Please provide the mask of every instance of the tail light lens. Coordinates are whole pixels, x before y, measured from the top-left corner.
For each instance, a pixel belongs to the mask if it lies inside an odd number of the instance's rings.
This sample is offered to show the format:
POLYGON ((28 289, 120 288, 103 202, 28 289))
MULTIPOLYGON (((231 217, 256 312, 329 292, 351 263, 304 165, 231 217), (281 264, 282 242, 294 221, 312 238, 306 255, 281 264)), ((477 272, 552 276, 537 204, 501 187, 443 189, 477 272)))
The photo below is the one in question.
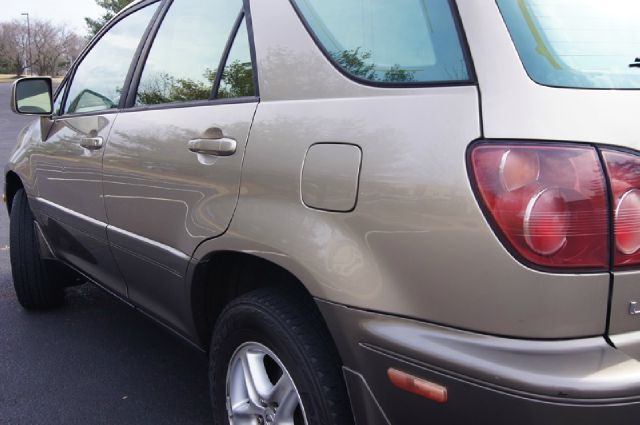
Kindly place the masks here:
MULTIPOLYGON (((609 265, 608 242, 609 235, 607 193, 606 182, 597 151, 592 147, 501 144, 483 144, 475 146, 471 154, 472 173, 482 202, 498 233, 508 247, 527 262, 547 268, 576 269, 607 269, 609 265)), ((629 196, 628 204, 640 207, 640 191, 629 196)), ((638 260, 640 262, 640 234, 637 234, 638 260)), ((638 175, 638 186, 640 190, 640 174, 638 175)))
POLYGON ((602 150, 603 156, 611 183, 615 241, 614 263, 616 267, 635 266, 640 264, 640 158, 635 155, 618 151, 602 150))

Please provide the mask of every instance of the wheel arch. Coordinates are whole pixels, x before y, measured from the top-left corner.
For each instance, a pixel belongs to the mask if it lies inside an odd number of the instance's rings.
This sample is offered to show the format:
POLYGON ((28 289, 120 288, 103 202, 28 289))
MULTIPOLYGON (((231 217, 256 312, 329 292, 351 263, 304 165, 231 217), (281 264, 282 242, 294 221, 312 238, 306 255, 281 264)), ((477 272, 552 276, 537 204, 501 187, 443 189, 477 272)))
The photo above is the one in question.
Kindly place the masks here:
POLYGON ((5 176, 5 193, 4 191, 6 205, 8 212, 11 213, 11 211, 13 200, 16 194, 20 189, 24 188, 21 178, 13 171, 9 171, 5 176))
MULTIPOLYGON (((257 289, 273 287, 280 288, 284 287, 298 295, 302 302, 307 302, 320 312, 314 298, 301 279, 282 265, 255 254, 238 251, 215 251, 205 256, 192 267, 188 296, 199 345, 207 351, 209 347, 209 342, 218 317, 229 303, 240 296, 257 289)), ((328 328, 326 321, 322 318, 322 325, 328 328)))

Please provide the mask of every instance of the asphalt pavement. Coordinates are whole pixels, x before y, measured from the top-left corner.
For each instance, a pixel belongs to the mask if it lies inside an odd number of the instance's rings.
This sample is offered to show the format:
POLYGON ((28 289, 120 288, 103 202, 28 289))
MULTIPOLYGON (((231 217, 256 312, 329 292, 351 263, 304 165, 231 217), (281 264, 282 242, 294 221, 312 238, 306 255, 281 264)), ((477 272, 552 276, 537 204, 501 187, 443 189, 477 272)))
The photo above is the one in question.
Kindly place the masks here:
MULTIPOLYGON (((86 285, 69 290, 66 306, 58 310, 41 313, 26 312, 18 303, 13 289, 9 259, 9 222, 5 208, 0 208, 0 424, 52 425, 57 424, 203 424, 212 422, 208 394, 206 357, 151 321, 92 285, 86 285)), ((18 132, 31 120, 11 114, 9 107, 10 84, 0 83, 0 165, 4 167, 15 144, 18 132)))

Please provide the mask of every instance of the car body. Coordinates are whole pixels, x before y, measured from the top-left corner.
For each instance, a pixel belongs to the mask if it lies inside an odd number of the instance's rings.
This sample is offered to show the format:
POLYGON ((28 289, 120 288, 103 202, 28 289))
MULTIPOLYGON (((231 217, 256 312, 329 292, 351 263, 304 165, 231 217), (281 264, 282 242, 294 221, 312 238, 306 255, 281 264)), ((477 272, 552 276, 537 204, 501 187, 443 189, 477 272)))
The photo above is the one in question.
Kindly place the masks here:
MULTIPOLYGON (((523 260, 501 236, 474 182, 472 152, 479 145, 523 142, 541 146, 551 143, 594 150, 611 147, 629 152, 640 150, 637 130, 638 90, 555 87, 535 82, 528 73, 496 0, 430 1, 424 4, 434 8, 448 7, 466 66, 464 76, 446 81, 377 81, 350 73, 328 50, 299 0, 244 1, 242 18, 247 26, 255 88, 253 95, 146 105, 137 104, 136 91, 156 34, 171 2, 140 1, 115 18, 93 44, 121 19, 154 4, 158 5, 128 68, 120 102, 101 112, 100 99, 87 100, 84 111, 42 117, 23 131, 6 171, 8 205, 23 187, 36 220, 43 257, 64 263, 206 351, 219 314, 236 297, 279 279, 301 287, 315 302, 337 348, 356 424, 410 424, 419 420, 440 423, 627 423, 640 414, 640 318, 629 305, 640 300, 640 271, 610 266, 589 270, 544 268, 523 260), (438 403, 400 389, 388 378, 391 369, 447 390, 446 402, 438 403)), ((58 96, 63 96, 94 45, 89 47, 66 79, 58 96)))

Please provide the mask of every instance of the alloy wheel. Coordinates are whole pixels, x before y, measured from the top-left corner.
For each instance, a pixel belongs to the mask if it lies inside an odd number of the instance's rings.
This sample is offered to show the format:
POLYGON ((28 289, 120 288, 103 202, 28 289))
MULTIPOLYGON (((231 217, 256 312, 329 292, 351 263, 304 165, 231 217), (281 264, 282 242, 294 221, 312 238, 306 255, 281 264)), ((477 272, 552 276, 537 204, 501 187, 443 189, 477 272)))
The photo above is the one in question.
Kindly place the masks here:
POLYGON ((260 343, 248 342, 239 347, 231 358, 227 372, 226 387, 227 409, 231 425, 308 425, 303 405, 297 389, 289 373, 281 361, 270 349, 260 343))

